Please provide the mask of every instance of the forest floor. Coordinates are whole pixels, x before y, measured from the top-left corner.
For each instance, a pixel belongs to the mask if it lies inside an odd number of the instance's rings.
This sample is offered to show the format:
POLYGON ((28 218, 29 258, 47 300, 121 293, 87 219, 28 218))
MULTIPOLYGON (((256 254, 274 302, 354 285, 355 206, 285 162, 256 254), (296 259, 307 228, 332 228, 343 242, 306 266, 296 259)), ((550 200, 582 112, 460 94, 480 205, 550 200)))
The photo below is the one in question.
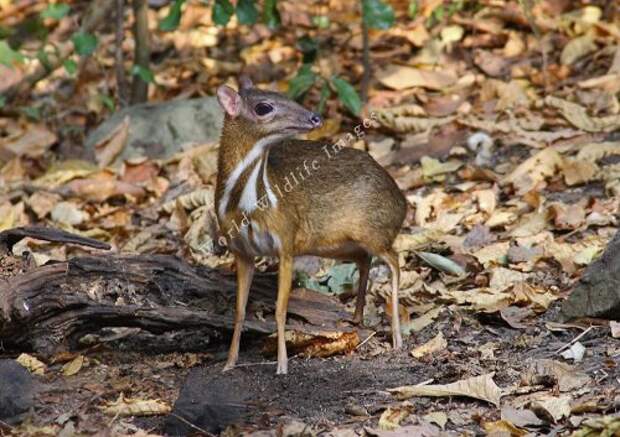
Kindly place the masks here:
POLYGON ((37 395, 31 422, 18 428, 15 435, 52 435, 68 425, 86 435, 129 434, 142 429, 153 435, 165 432, 164 417, 135 419, 106 416, 100 407, 104 401, 114 401, 121 392, 128 398, 136 396, 174 403, 182 387, 210 411, 209 426, 225 428, 231 421, 236 423, 226 434, 242 432, 260 434, 260 430, 279 430, 285 435, 357 435, 365 430, 371 435, 477 435, 511 431, 515 435, 526 435, 511 428, 512 422, 536 435, 563 435, 584 421, 619 409, 620 347, 603 326, 595 326, 578 340, 589 350, 582 362, 575 367, 562 363, 558 351, 572 342, 583 330, 577 327, 560 327, 544 322, 556 312, 553 308, 541 319, 524 329, 512 329, 497 320, 481 321, 479 317, 446 310, 433 325, 407 341, 402 351, 385 351, 389 336, 375 336, 350 355, 323 359, 291 357, 288 376, 275 375, 275 364, 260 353, 260 341, 245 342, 239 367, 227 373, 221 373, 226 348, 209 352, 158 353, 158 348, 200 348, 199 341, 173 345, 154 337, 142 342, 142 351, 136 350, 137 342, 109 344, 84 353, 90 362, 76 375, 69 378, 62 374, 62 364, 50 365, 37 395), (505 393, 501 409, 487 402, 456 396, 437 398, 415 397, 400 403, 387 389, 423 383, 443 384, 462 379, 471 374, 490 374, 505 393), (570 396, 570 420, 550 418, 562 407, 547 405, 536 410, 543 418, 519 415, 516 411, 542 397, 552 398, 570 396), (423 360, 414 360, 408 352, 411 348, 430 339, 437 330, 443 332, 451 347, 423 360), (400 434, 391 434, 379 427, 396 416, 401 418, 400 434), (430 424, 440 424, 447 433, 430 424))
MULTIPOLYGON (((547 0, 533 2, 504 0, 391 2, 397 19, 389 29, 370 31, 373 76, 364 110, 354 117, 331 82, 334 75, 347 79, 358 90, 363 75, 360 15, 345 1, 279 2, 281 27, 239 25, 234 19, 224 28, 213 23, 210 6, 198 0, 185 1, 179 27, 166 32, 156 27, 171 8, 150 9, 153 78, 148 100, 157 103, 211 95, 223 82, 235 85, 238 74, 248 73, 256 84, 284 92, 301 67, 301 49, 312 39, 317 45, 310 70, 316 75, 300 102, 309 109, 323 107, 324 126, 311 138, 353 136, 350 145, 367 151, 388 170, 406 196, 410 208, 395 245, 402 269, 400 314, 405 332, 405 348, 391 350, 385 303, 390 292, 388 268, 373 264, 364 327, 354 351, 325 358, 291 356, 288 376, 276 376, 272 357, 262 355, 264 337, 244 338, 239 367, 221 374, 228 340, 216 345, 201 341, 200 330, 155 334, 121 328, 105 330, 87 346, 46 358, 30 350, 6 350, 0 343, 0 359, 19 360, 34 373, 37 389, 33 406, 21 424, 0 424, 0 435, 25 436, 70 435, 133 436, 162 435, 176 426, 188 427, 197 434, 320 435, 423 436, 458 435, 593 437, 620 433, 620 324, 609 320, 560 320, 560 305, 617 231, 620 206, 620 11, 616 2, 547 0), (201 410, 190 424, 176 414, 179 401, 201 410), (362 135, 355 126, 372 118, 362 135)), ((160 156, 169 144, 150 144, 148 135, 131 141, 147 146, 139 159, 121 160, 130 129, 124 121, 106 137, 87 144, 90 133, 118 109, 113 21, 109 19, 95 31, 99 42, 90 56, 70 55, 77 65, 60 68, 11 100, 0 98, 0 230, 35 224, 59 228, 110 243, 114 254, 164 254, 231 273, 234 268, 231 255, 218 245, 213 206, 218 141, 207 141, 193 149, 178 145, 175 155, 160 156)), ((9 13, 0 0, 1 18, 29 60, 9 67, 0 62, 0 93, 25 80, 37 63, 37 53, 51 42, 69 44, 79 17, 91 2, 75 0, 67 17, 38 19, 48 2, 28 2, 9 13), (32 18, 48 32, 42 40, 32 32, 32 18)), ((337 296, 351 312, 356 273, 352 266, 305 259, 298 262, 297 285, 337 296)), ((6 255, 35 268, 95 251, 24 238, 6 255)), ((133 51, 132 19, 128 11, 122 48, 128 72, 133 51)), ((260 259, 258 271, 276 273, 276 260, 260 259)), ((0 272, 10 282, 15 270, 0 272)), ((272 316, 259 310, 252 317, 272 316)))

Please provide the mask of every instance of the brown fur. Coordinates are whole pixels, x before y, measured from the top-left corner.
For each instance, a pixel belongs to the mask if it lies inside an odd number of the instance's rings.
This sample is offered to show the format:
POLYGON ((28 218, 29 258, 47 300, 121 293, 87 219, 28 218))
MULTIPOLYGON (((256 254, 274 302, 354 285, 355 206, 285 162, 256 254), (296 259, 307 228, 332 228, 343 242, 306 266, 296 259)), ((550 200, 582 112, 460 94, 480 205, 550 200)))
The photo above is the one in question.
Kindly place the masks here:
MULTIPOLYGON (((286 373, 286 353, 283 337, 284 322, 292 272, 292 257, 307 254, 355 261, 362 272, 355 319, 361 321, 370 255, 375 255, 387 261, 393 273, 393 305, 397 305, 398 277, 398 259, 391 246, 402 225, 406 212, 406 200, 389 174, 368 153, 347 147, 336 149, 329 143, 289 139, 276 142, 268 148, 267 172, 272 189, 278 198, 276 207, 257 209, 246 215, 251 221, 280 238, 281 246, 274 255, 280 256, 280 281, 276 319, 278 323, 278 373, 286 373)), ((241 90, 241 101, 228 102, 225 96, 219 101, 234 114, 227 113, 222 133, 218 161, 218 178, 216 190, 216 207, 220 205, 225 188, 226 181, 235 167, 261 138, 272 133, 309 130, 307 120, 313 114, 281 95, 253 89, 241 90), (275 114, 262 118, 252 113, 252 108, 260 101, 267 101, 275 107, 275 114)), ((239 338, 245 312, 245 304, 253 267, 251 261, 256 254, 245 249, 239 241, 238 227, 242 223, 244 214, 236 209, 244 186, 252 170, 250 165, 240 177, 231 193, 225 216, 219 219, 222 232, 227 235, 237 259, 239 284, 237 307, 237 324, 227 366, 232 367, 237 359, 239 338)), ((257 189, 259 199, 267 193, 260 177, 257 189)), ((400 332, 394 332, 394 345, 400 346, 400 332)), ((393 330, 398 328, 398 314, 393 321, 393 330)))

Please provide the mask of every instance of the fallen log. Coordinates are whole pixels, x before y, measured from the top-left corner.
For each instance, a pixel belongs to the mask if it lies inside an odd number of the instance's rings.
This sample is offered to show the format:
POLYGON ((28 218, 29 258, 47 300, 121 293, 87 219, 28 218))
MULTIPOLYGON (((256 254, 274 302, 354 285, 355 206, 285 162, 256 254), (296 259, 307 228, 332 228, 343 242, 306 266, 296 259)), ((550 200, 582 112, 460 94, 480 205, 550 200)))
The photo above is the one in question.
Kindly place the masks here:
MULTIPOLYGON (((234 274, 199 266, 193 266, 176 257, 164 255, 95 255, 77 257, 64 262, 49 264, 0 281, 0 344, 7 350, 33 351, 43 356, 49 356, 60 351, 75 348, 80 337, 111 327, 136 327, 157 334, 169 331, 199 329, 207 344, 222 342, 233 328, 235 283, 234 274)), ((336 328, 340 321, 348 317, 342 306, 336 299, 309 290, 299 289, 292 293, 289 309, 289 327, 306 332, 315 332, 336 328)), ((274 310, 277 286, 276 275, 258 273, 253 281, 245 331, 257 334, 270 334, 276 329, 271 315, 274 310)), ((22 237, 28 236, 36 238, 100 247, 95 243, 62 231, 21 228, 0 235, 0 241, 8 248, 22 237)))

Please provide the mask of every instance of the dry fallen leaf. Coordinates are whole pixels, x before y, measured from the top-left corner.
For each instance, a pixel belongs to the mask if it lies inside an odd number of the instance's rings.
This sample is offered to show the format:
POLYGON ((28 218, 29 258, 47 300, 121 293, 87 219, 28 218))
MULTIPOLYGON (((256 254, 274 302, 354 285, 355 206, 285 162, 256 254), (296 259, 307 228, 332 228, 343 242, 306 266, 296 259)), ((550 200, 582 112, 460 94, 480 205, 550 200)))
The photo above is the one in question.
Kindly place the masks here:
POLYGON ((597 164, 586 160, 572 159, 566 159, 562 167, 562 172, 565 181, 568 186, 580 185, 596 179, 600 170, 597 164))
POLYGON ((588 115, 585 108, 577 104, 552 96, 545 97, 545 103, 549 106, 559 109, 563 116, 574 126, 587 132, 610 132, 616 129, 620 123, 620 115, 612 115, 604 117, 592 117, 588 115))
MULTIPOLYGON (((285 339, 287 346, 291 353, 298 354, 307 357, 328 357, 334 355, 347 353, 353 350, 360 342, 358 333, 355 331, 350 332, 340 331, 328 331, 306 332, 295 330, 287 330, 285 334, 285 339)), ((266 339, 263 352, 267 354, 275 354, 277 345, 276 336, 272 335, 266 339)))
POLYGON ((141 416, 162 415, 170 413, 171 409, 169 405, 165 402, 157 399, 149 400, 124 398, 122 393, 116 401, 107 403, 102 409, 105 414, 112 416, 141 416))
POLYGON ((557 380, 558 387, 561 392, 568 392, 579 389, 590 383, 591 379, 588 375, 577 371, 571 365, 554 360, 546 359, 534 361, 522 376, 522 385, 538 385, 542 381, 547 380, 551 377, 557 380))
POLYGON ((51 217, 53 221, 62 224, 74 226, 74 225, 78 225, 84 222, 89 218, 88 214, 80 209, 75 203, 69 202, 58 202, 51 212, 51 217))
POLYGON ((72 360, 64 365, 62 369, 64 376, 72 376, 76 374, 80 371, 84 364, 85 357, 83 355, 79 355, 72 360))
POLYGON ((421 316, 416 318, 405 324, 401 328, 402 332, 407 335, 413 332, 418 332, 422 330, 426 327, 433 323, 436 317, 441 313, 442 309, 441 307, 435 307, 421 316))
POLYGON ((402 233, 398 235, 394 243, 394 249, 398 252, 412 252, 424 247, 437 240, 440 238, 442 233, 436 230, 422 229, 420 231, 414 234, 406 234, 402 233))
POLYGON ((562 51, 561 56, 561 63, 564 65, 570 65, 572 64, 584 56, 591 53, 597 49, 597 46, 592 35, 588 34, 574 39, 568 42, 562 51))
POLYGON ((465 269, 455 262, 450 259, 440 255, 428 252, 415 252, 422 260, 431 266, 440 271, 448 273, 452 275, 459 276, 465 275, 466 273, 465 269))
POLYGON ((128 136, 130 121, 129 116, 126 116, 120 124, 106 136, 99 141, 95 146, 95 158, 100 168, 106 167, 108 165, 113 162, 125 146, 128 136))
POLYGON ((433 71, 399 65, 390 65, 374 74, 378 81, 385 86, 397 90, 401 90, 414 87, 422 87, 434 90, 442 90, 456 83, 458 78, 455 74, 450 74, 444 71, 433 71))
POLYGON ((534 188, 538 183, 543 181, 548 177, 552 176, 556 173, 557 169, 562 168, 563 164, 563 158, 557 151, 551 148, 546 148, 536 154, 523 162, 518 166, 508 175, 502 181, 503 184, 512 184, 516 189, 519 194, 524 194, 534 188))
POLYGON ((400 406, 402 407, 388 407, 381 415, 379 419, 378 426, 380 430, 389 431, 397 429, 402 421, 410 414, 408 408, 400 406))
POLYGON ((452 173, 462 167, 463 163, 458 161, 450 161, 443 163, 437 159, 431 158, 427 156, 423 156, 420 161, 422 166, 423 176, 427 178, 432 179, 444 175, 448 173, 452 173))
POLYGON ((433 397, 448 396, 464 396, 473 398, 483 400, 498 406, 502 395, 501 389, 497 386, 493 380, 494 373, 491 373, 471 378, 444 385, 404 386, 387 390, 401 400, 408 399, 414 396, 429 396, 433 397))
POLYGON ((580 342, 575 342, 567 349, 561 353, 561 356, 566 359, 572 359, 575 363, 582 362, 586 349, 580 342))
POLYGON ((611 334, 613 338, 620 338, 620 322, 612 321, 610 321, 610 324, 611 334))
POLYGON ((429 423, 433 423, 437 425, 442 429, 444 429, 448 421, 448 417, 446 413, 440 411, 436 411, 425 414, 422 418, 429 423))
POLYGON ((501 416, 502 420, 506 420, 516 426, 522 428, 530 426, 540 426, 545 423, 537 417, 531 410, 525 409, 517 409, 509 405, 507 405, 502 408, 501 412, 501 416))
POLYGON ((11 136, 4 138, 0 135, 0 149, 4 149, 12 153, 17 156, 27 156, 33 158, 41 157, 58 139, 55 134, 43 125, 31 125, 26 129, 15 136, 11 136))
POLYGON ((434 338, 423 344, 415 348, 411 351, 411 355, 415 358, 421 358, 426 355, 438 352, 446 348, 447 346, 447 342, 442 332, 439 332, 434 338))
POLYGON ((546 395, 536 400, 531 403, 530 408, 540 416, 545 416, 551 423, 556 423, 563 418, 569 417, 571 413, 570 400, 571 400, 570 396, 566 395, 556 397, 546 395))
POLYGON ((46 365, 41 361, 37 359, 37 358, 25 353, 21 353, 15 361, 27 369, 32 373, 40 376, 44 375, 46 369, 46 365))
POLYGON ((510 422, 506 420, 498 420, 500 421, 488 422, 484 422, 483 426, 487 437, 502 437, 506 436, 513 437, 519 437, 527 435, 527 431, 519 429, 515 425, 510 422))
MULTIPOLYGON (((409 436, 422 437, 437 437, 441 435, 439 429, 433 425, 428 423, 424 423, 420 425, 409 425, 400 427, 395 430, 386 431, 378 429, 363 428, 364 430, 369 436, 378 437, 405 437, 409 436)), ((337 433, 332 434, 326 434, 329 436, 339 437, 343 434, 337 433)))

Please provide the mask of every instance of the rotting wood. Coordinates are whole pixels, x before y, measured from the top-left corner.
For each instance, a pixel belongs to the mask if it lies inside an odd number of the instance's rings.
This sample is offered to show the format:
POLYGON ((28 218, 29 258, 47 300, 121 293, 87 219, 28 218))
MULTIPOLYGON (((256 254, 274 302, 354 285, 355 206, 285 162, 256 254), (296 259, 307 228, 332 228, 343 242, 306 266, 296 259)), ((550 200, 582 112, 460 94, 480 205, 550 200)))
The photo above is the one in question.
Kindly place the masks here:
MULTIPOLYGON (((5 349, 34 351, 44 356, 75 347, 81 337, 107 327, 137 327, 156 334, 177 330, 200 329, 207 337, 204 342, 214 344, 224 341, 233 325, 234 292, 235 282, 233 274, 200 266, 193 266, 176 257, 164 255, 99 255, 77 257, 64 262, 49 264, 0 281, 0 343, 5 349)), ((290 326, 297 330, 312 332, 321 329, 344 330, 337 325, 348 316, 337 299, 308 290, 297 290, 292 294, 289 312, 290 326)), ((271 274, 257 274, 250 295, 249 317, 244 328, 248 333, 267 334, 274 332, 275 326, 271 317, 275 305, 276 277, 271 274), (259 319, 253 315, 260 311, 266 318, 259 319)), ((0 240, 8 249, 21 238, 27 237, 106 248, 105 244, 54 229, 40 228, 19 228, 0 233, 0 240)))

